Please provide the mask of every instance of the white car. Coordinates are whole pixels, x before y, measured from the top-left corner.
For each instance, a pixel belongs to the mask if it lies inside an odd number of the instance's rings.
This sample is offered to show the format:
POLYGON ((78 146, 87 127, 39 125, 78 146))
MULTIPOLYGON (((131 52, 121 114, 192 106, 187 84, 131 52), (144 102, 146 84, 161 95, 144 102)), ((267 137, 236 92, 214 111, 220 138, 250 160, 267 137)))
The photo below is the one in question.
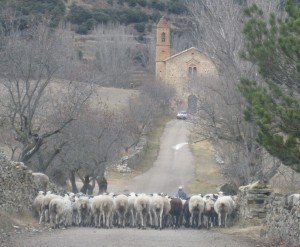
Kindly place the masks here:
POLYGON ((177 119, 183 119, 183 120, 187 119, 188 115, 186 111, 181 111, 177 113, 177 119))

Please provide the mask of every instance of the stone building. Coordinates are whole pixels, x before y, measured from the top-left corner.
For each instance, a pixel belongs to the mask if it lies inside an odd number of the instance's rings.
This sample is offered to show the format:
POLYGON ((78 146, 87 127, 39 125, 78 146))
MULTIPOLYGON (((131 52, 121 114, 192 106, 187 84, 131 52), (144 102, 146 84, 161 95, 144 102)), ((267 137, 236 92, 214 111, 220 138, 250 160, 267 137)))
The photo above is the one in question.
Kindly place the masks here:
POLYGON ((176 97, 180 100, 186 105, 188 98, 192 94, 191 90, 189 86, 191 81, 196 78, 201 84, 201 77, 206 78, 211 76, 216 77, 218 73, 216 67, 209 58, 194 47, 189 48, 177 54, 171 55, 171 43, 170 26, 165 17, 163 16, 158 23, 156 29, 156 78, 165 82, 175 87, 177 93, 176 97))

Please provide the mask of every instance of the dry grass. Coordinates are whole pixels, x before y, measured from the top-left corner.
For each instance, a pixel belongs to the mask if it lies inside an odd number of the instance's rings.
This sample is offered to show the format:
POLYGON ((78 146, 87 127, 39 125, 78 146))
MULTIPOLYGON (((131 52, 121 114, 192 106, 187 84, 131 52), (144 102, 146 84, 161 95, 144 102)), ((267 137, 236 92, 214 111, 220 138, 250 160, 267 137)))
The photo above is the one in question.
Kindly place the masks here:
POLYGON ((190 146, 192 152, 195 160, 195 177, 193 181, 188 186, 189 190, 192 194, 197 193, 201 193, 203 194, 216 192, 216 187, 225 181, 221 174, 218 166, 213 157, 212 150, 210 145, 208 141, 205 141, 192 144, 190 146))
MULTIPOLYGON (((132 89, 127 89, 108 87, 104 87, 97 85, 93 85, 93 92, 87 102, 89 106, 93 109, 98 109, 100 105, 105 104, 107 105, 109 109, 121 109, 128 106, 131 98, 135 98, 139 95, 139 91, 132 89)), ((53 79, 52 83, 48 86, 44 93, 48 94, 50 93, 56 96, 57 100, 63 96, 68 94, 68 92, 70 89, 70 82, 66 80, 58 79, 53 79)), ((78 89, 76 90, 87 90, 88 86, 84 83, 76 81, 72 81, 73 87, 78 89)))

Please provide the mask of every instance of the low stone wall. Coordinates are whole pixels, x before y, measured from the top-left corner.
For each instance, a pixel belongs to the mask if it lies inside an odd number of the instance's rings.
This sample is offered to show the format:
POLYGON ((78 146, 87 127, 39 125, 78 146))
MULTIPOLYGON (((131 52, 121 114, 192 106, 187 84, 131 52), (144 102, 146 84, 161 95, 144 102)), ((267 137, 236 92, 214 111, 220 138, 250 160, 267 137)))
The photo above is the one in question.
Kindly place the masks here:
POLYGON ((32 171, 27 168, 23 163, 19 162, 14 162, 9 160, 1 150, 0 152, 0 209, 5 211, 12 212, 21 212, 25 210, 30 210, 34 198, 37 193, 38 189, 34 186, 32 171))
POLYGON ((300 203, 297 203, 295 206, 288 204, 287 195, 277 194, 279 193, 273 193, 272 189, 268 186, 259 182, 257 182, 249 185, 240 187, 237 198, 239 224, 243 226, 263 226, 263 230, 261 232, 261 236, 269 239, 273 241, 283 242, 290 246, 300 246, 300 203))
MULTIPOLYGON (((39 190, 43 190, 34 182, 34 178, 30 169, 21 162, 15 162, 8 159, 0 148, 0 209, 9 212, 13 212, 17 213, 25 211, 31 210, 33 201, 39 190)), ((66 192, 63 189, 58 187, 52 183, 48 183, 48 189, 58 194, 62 194, 66 192)))
POLYGON ((295 206, 290 208, 287 204, 286 196, 285 195, 274 193, 269 199, 266 205, 267 211, 265 226, 265 231, 266 237, 276 240, 285 242, 289 246, 300 246, 300 205, 295 206))
POLYGON ((134 169, 136 166, 143 158, 145 154, 147 146, 147 139, 146 135, 144 135, 140 137, 139 141, 133 151, 132 154, 129 155, 124 157, 123 158, 121 162, 122 163, 121 166, 123 166, 124 171, 132 169, 134 169))

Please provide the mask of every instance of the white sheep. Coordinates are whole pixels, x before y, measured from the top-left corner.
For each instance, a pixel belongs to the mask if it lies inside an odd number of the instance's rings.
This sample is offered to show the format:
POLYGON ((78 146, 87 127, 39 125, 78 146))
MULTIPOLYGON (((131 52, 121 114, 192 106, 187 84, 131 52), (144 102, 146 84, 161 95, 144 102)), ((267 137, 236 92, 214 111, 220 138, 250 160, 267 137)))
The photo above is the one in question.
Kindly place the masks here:
POLYGON ((114 206, 113 195, 109 194, 110 195, 103 195, 101 199, 101 213, 103 216, 103 221, 104 227, 108 228, 112 228, 112 219, 114 206))
POLYGON ((89 211, 87 221, 89 226, 94 226, 94 216, 93 211, 94 213, 92 206, 94 200, 94 196, 90 196, 89 198, 88 207, 89 211))
POLYGON ((77 210, 77 217, 78 215, 77 222, 78 226, 87 226, 89 223, 89 221, 90 207, 89 198, 86 196, 80 196, 75 202, 75 207, 77 210))
POLYGON ((43 199, 42 205, 41 208, 41 213, 39 223, 40 225, 44 219, 46 223, 47 222, 49 221, 49 205, 52 199, 57 198, 55 197, 59 197, 56 195, 51 193, 53 192, 50 191, 48 192, 47 193, 43 199))
POLYGON ((164 202, 163 197, 157 194, 152 194, 152 195, 150 198, 150 209, 151 213, 153 216, 153 218, 151 217, 150 219, 152 220, 154 217, 154 225, 151 221, 151 225, 155 227, 157 229, 159 226, 159 229, 162 229, 162 222, 163 216, 164 202))
POLYGON ((72 225, 77 226, 78 226, 79 222, 78 210, 78 206, 77 202, 79 198, 75 194, 70 196, 69 195, 72 205, 72 225))
POLYGON ((33 177, 33 180, 36 185, 37 186, 39 190, 46 191, 47 191, 47 189, 49 182, 49 178, 46 174, 42 173, 32 173, 33 177))
POLYGON ((33 208, 35 212, 35 214, 36 212, 39 218, 40 218, 42 211, 42 204, 45 196, 43 191, 39 191, 37 196, 35 198, 33 204, 33 208))
POLYGON ((128 210, 128 198, 126 195, 120 194, 121 195, 117 195, 114 199, 114 209, 117 214, 118 220, 118 226, 124 228, 125 226, 126 219, 126 215, 128 210))
POLYGON ((136 199, 134 203, 134 206, 137 213, 137 219, 139 222, 139 228, 142 227, 142 229, 146 229, 147 218, 150 213, 150 201, 149 197, 145 194, 139 194, 136 199))
POLYGON ((103 196, 104 195, 97 195, 99 196, 95 196, 92 201, 91 209, 94 220, 94 225, 96 228, 101 226, 101 219, 102 215, 101 210, 101 200, 103 196))
POLYGON ((136 209, 135 211, 134 204, 135 200, 137 197, 137 195, 133 192, 129 194, 128 199, 128 206, 129 218, 129 222, 131 227, 135 227, 136 209))
POLYGON ((170 197, 167 195, 163 195, 163 204, 164 202, 163 211, 163 226, 165 227, 169 225, 170 223, 170 209, 171 211, 170 197))
POLYGON ((227 223, 227 217, 234 212, 236 205, 232 197, 230 196, 222 196, 224 197, 219 197, 216 201, 214 207, 215 210, 218 215, 218 222, 220 227, 226 227, 227 223))
POLYGON ((205 203, 204 199, 200 196, 202 195, 195 195, 191 197, 189 201, 189 210, 191 215, 190 220, 190 225, 193 226, 200 228, 202 224, 202 214, 204 213, 205 203))
POLYGON ((49 205, 50 223, 52 227, 57 228, 55 227, 59 227, 59 225, 64 225, 64 227, 67 227, 72 225, 72 212, 73 210, 71 201, 68 195, 67 194, 63 197, 57 197, 51 200, 50 204, 49 205))
POLYGON ((206 225, 207 229, 209 229, 213 226, 217 225, 218 215, 215 210, 214 207, 215 201, 217 200, 212 199, 209 195, 208 197, 204 197, 205 205, 204 214, 204 218, 206 221, 206 225))
POLYGON ((111 228, 112 226, 112 216, 114 207, 114 203, 113 196, 112 194, 106 195, 108 194, 102 194, 104 195, 99 195, 94 197, 92 201, 91 210, 94 220, 94 224, 96 228, 102 226, 107 228, 111 228), (102 225, 101 223, 101 219, 103 223, 102 225))

